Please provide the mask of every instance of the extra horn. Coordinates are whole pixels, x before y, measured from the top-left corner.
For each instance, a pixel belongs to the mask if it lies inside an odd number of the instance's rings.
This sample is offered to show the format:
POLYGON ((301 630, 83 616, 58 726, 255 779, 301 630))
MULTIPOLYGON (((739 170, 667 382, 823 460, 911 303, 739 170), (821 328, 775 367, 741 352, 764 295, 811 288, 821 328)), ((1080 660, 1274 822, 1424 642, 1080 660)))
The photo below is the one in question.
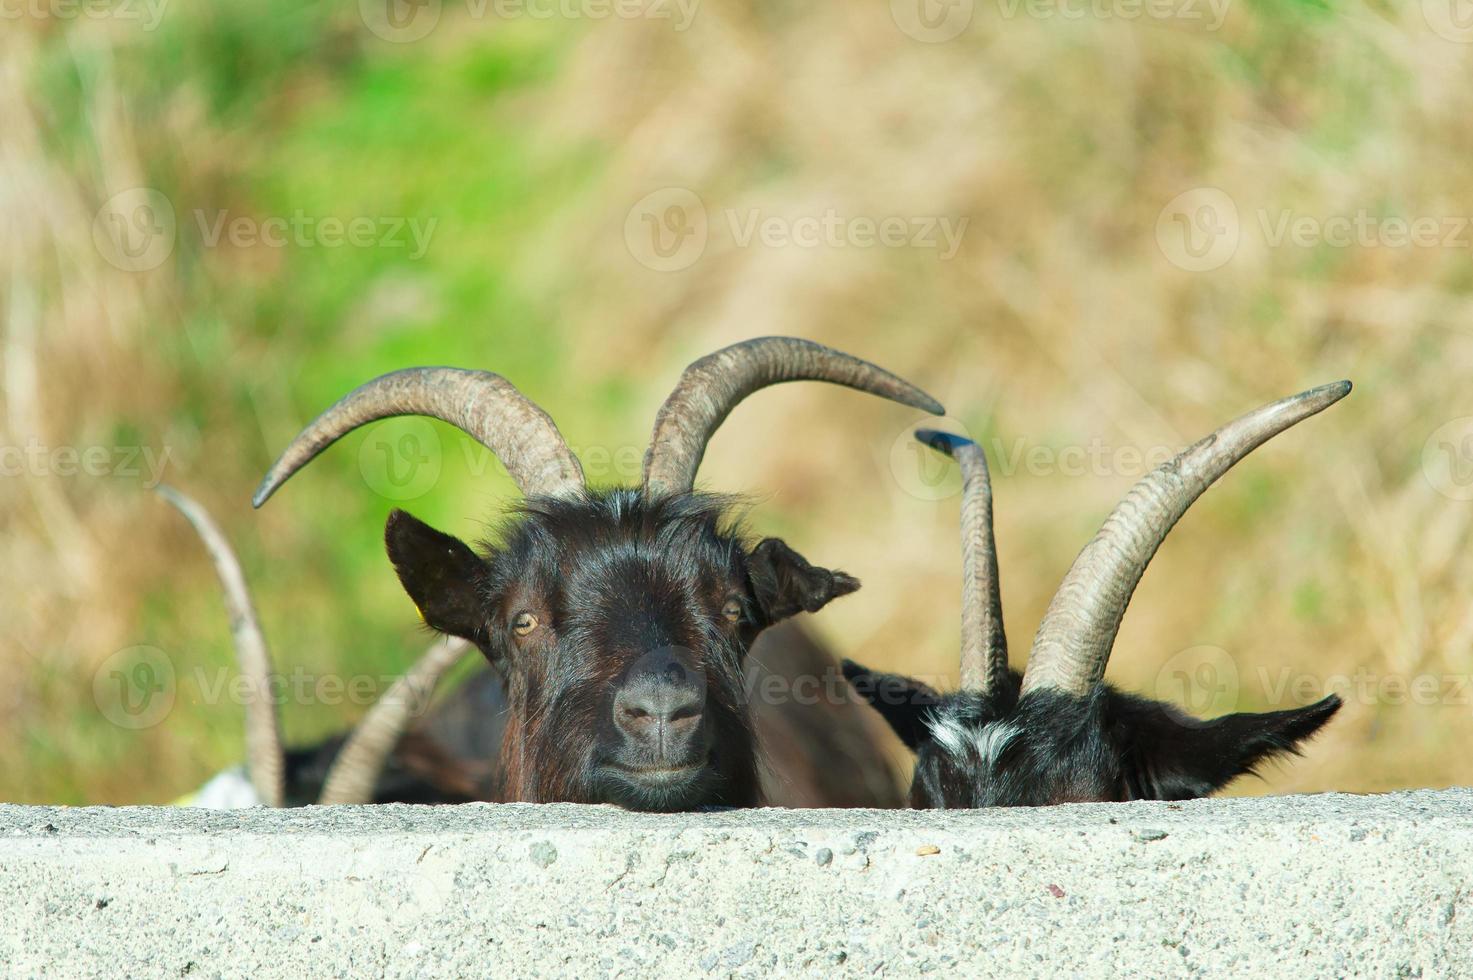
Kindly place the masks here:
POLYGON ((993 527, 991 483, 985 454, 980 445, 963 437, 935 430, 921 429, 914 434, 918 441, 955 459, 963 476, 963 494, 961 508, 963 580, 960 680, 962 689, 986 694, 999 689, 1009 669, 993 527))
POLYGON ((1125 610, 1147 566, 1171 528, 1206 489, 1244 456, 1273 436, 1337 402, 1352 390, 1350 381, 1340 381, 1271 403, 1226 425, 1145 476, 1115 508, 1091 542, 1079 554, 1053 598, 1036 634, 1022 686, 1023 694, 1044 687, 1082 696, 1101 680, 1125 610))
POLYGON ((438 419, 458 427, 495 454, 526 496, 561 496, 579 493, 585 485, 581 467, 550 417, 501 376, 489 372, 443 367, 404 369, 378 377, 355 389, 320 415, 297 436, 273 466, 252 498, 258 508, 290 477, 338 439, 364 424, 391 416, 419 415, 438 419))
POLYGON ((764 337, 737 343, 692 362, 658 413, 644 466, 644 488, 653 495, 689 493, 709 440, 728 414, 746 397, 763 388, 779 383, 808 380, 841 384, 938 415, 945 411, 935 399, 902 379, 866 361, 810 341, 787 337, 764 337))
POLYGON ((221 530, 201 505, 168 485, 159 485, 156 491, 188 520, 204 543, 212 559, 223 590, 240 671, 250 688, 250 698, 246 708, 246 753, 250 778, 257 795, 264 805, 275 808, 283 805, 285 770, 279 723, 271 689, 272 667, 266 641, 255 612, 239 561, 221 530))
POLYGON ((326 777, 319 801, 323 805, 372 803, 377 783, 387 761, 410 722, 427 704, 440 680, 475 647, 461 638, 449 638, 430 647, 406 673, 397 679, 365 716, 341 748, 326 777))

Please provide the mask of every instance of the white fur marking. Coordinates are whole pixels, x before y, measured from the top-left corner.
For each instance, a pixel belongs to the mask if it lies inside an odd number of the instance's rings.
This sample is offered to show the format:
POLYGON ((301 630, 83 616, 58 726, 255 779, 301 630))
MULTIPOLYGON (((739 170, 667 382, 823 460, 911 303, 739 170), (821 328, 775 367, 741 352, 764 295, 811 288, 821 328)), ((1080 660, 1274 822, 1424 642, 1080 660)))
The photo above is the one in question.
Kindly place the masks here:
POLYGON ((933 741, 956 760, 963 763, 970 761, 967 756, 974 754, 984 767, 991 768, 1012 739, 1020 733, 1017 727, 1002 721, 977 728, 949 714, 931 718, 929 727, 933 741))

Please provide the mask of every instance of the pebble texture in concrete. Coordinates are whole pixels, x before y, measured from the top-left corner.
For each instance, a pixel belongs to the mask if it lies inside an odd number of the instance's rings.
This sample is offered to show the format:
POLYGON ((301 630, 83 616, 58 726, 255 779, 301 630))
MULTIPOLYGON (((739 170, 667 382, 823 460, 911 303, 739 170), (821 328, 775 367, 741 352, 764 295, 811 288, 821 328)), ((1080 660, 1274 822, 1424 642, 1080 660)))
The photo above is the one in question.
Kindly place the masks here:
POLYGON ((957 812, 779 811, 646 815, 580 806, 337 807, 278 812, 0 807, 0 974, 7 976, 288 976, 725 975, 908 976, 933 971, 980 975, 1083 975, 1473 976, 1473 790, 1358 797, 1340 795, 957 812))

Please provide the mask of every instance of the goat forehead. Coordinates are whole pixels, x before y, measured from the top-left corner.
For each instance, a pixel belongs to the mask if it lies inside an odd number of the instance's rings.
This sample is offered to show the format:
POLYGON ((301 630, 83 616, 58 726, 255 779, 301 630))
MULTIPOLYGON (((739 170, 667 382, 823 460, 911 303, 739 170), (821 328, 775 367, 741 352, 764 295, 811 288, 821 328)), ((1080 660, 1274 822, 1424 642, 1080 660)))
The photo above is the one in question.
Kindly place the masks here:
POLYGON ((1008 746, 1021 732, 1017 725, 1007 721, 980 722, 962 717, 950 711, 943 710, 932 715, 928 722, 932 741, 958 765, 968 767, 979 765, 986 769, 991 769, 1008 746))
POLYGON ((586 634, 605 652, 621 650, 638 655, 659 647, 695 645, 700 635, 699 623, 705 614, 704 604, 687 583, 658 563, 631 558, 604 563, 577 576, 564 593, 568 629, 586 634))

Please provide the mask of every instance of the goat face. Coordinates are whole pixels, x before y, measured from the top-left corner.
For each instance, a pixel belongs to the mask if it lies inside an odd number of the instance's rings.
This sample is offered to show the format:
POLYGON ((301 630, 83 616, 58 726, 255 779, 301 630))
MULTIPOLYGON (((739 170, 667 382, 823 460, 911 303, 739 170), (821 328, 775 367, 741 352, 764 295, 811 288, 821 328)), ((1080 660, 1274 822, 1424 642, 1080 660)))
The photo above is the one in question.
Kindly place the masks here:
POLYGON ((1101 682, 1084 698, 1048 689, 1019 696, 1022 675, 1011 671, 995 695, 966 691, 943 695, 918 680, 873 672, 847 661, 844 672, 859 694, 875 706, 917 757, 910 798, 912 807, 946 809, 1003 806, 1041 806, 1069 802, 1190 799, 1210 795, 1274 757, 1292 753, 1334 715, 1342 702, 1332 695, 1309 707, 1266 713, 1237 713, 1204 722, 1165 703, 1127 694, 1101 682))
POLYGON ((750 804, 757 801, 756 750, 742 694, 741 663, 758 631, 800 611, 813 611, 859 586, 855 579, 811 565, 781 542, 769 539, 749 549, 724 518, 724 500, 694 493, 694 479, 708 439, 739 401, 762 387, 800 379, 841 384, 938 414, 944 409, 922 391, 871 364, 804 340, 762 338, 731 346, 692 363, 657 415, 640 487, 589 491, 580 465, 549 417, 497 374, 448 368, 409 368, 369 381, 323 413, 285 450, 254 497, 258 507, 290 476, 348 431, 379 418, 416 413, 449 422, 476 438, 502 461, 527 498, 496 543, 480 553, 402 513, 392 514, 385 533, 389 554, 404 585, 430 627, 472 641, 503 672, 512 708, 502 748, 503 799, 534 801, 612 802, 639 809, 681 809, 707 803, 750 804))
POLYGON ((845 672, 860 695, 870 701, 918 756, 911 799, 917 807, 968 807, 1143 799, 1180 799, 1208 795, 1272 757, 1291 752, 1332 717, 1341 704, 1335 695, 1304 708, 1261 714, 1236 714, 1203 722, 1162 703, 1118 692, 1102 680, 1118 628, 1133 591, 1169 530, 1202 492, 1248 452, 1287 427, 1326 408, 1350 391, 1345 381, 1274 402, 1219 429, 1146 476, 1120 504, 1076 560, 1056 594, 1035 637, 1026 674, 1009 671, 992 526, 991 484, 981 446, 945 433, 920 432, 917 438, 956 459, 963 474, 962 528, 964 588, 960 693, 943 696, 920 682, 846 663, 845 672))
POLYGON ((799 611, 813 611, 858 587, 854 578, 811 565, 777 538, 749 548, 726 518, 726 501, 700 494, 647 498, 636 490, 618 489, 569 498, 533 498, 481 554, 400 511, 390 515, 386 533, 388 551, 402 582, 432 628, 473 641, 503 677, 511 706, 501 760, 503 799, 538 801, 609 802, 640 810, 674 810, 709 804, 752 805, 757 801, 757 760, 742 680, 745 657, 759 631, 799 611))

